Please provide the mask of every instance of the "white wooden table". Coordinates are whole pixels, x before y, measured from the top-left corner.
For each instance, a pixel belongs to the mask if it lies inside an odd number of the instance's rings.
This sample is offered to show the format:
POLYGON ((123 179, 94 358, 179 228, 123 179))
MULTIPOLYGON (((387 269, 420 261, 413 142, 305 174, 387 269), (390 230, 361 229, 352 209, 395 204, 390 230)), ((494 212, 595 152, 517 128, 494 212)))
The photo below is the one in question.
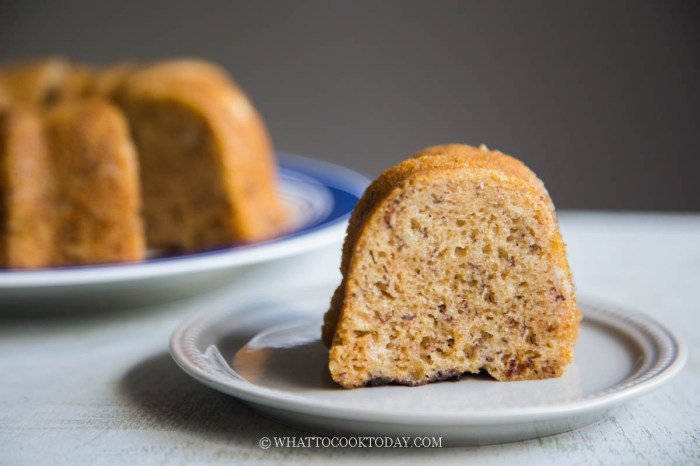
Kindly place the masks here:
POLYGON ((486 447, 394 450, 385 449, 259 448, 260 437, 308 435, 279 424, 233 398, 217 393, 188 378, 171 360, 167 351, 168 338, 179 322, 192 313, 240 300, 248 292, 280 293, 303 284, 337 281, 338 247, 284 261, 282 268, 259 267, 228 289, 173 304, 129 311, 34 318, 0 317, 0 464, 136 465, 169 464, 358 464, 362 462, 417 464, 552 464, 700 464, 700 215, 672 215, 593 213, 561 213, 561 222, 578 290, 583 294, 607 300, 651 315, 678 331, 691 348, 687 368, 668 385, 623 406, 597 425, 579 431, 531 441, 486 447))

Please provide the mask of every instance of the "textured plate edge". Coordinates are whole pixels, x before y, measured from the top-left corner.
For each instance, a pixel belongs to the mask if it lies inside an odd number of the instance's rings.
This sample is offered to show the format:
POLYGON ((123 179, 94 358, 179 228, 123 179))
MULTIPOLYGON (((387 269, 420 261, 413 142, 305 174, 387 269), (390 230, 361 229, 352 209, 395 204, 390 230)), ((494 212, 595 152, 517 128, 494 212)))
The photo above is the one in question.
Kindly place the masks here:
MULTIPOLYGON (((644 314, 604 304, 599 300, 581 300, 583 307, 589 308, 603 316, 605 322, 617 319, 618 328, 621 320, 642 330, 643 334, 658 344, 658 338, 665 339, 671 349, 662 362, 657 361, 649 370, 635 376, 632 380, 613 390, 594 394, 574 402, 549 405, 488 411, 431 414, 419 413, 400 413, 377 411, 366 411, 350 408, 320 405, 297 399, 281 398, 278 391, 256 386, 255 391, 233 385, 192 363, 183 344, 189 338, 192 346, 194 338, 192 332, 198 327, 204 328, 207 322, 235 312, 230 309, 206 312, 193 316, 178 327, 170 339, 170 354, 181 369, 205 385, 248 402, 292 413, 309 414, 320 417, 369 422, 389 422, 401 424, 463 426, 502 424, 532 420, 556 419, 609 410, 626 401, 634 399, 665 384, 682 370, 688 358, 688 348, 667 326, 644 314)), ((268 299, 247 302, 236 307, 240 309, 258 302, 272 304, 268 299)))

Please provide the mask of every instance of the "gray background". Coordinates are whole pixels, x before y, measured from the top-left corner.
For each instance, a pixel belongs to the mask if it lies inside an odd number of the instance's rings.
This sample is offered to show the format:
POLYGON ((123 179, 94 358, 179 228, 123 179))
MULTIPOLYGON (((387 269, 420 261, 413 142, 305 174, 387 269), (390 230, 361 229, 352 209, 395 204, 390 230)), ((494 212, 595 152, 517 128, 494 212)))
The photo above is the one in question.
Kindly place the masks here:
POLYGON ((521 158, 543 178, 558 207, 663 210, 700 210, 700 193, 698 151, 700 144, 700 1, 579 2, 281 2, 185 2, 160 0, 149 2, 33 2, 0 0, 0 60, 54 54, 105 63, 125 58, 149 59, 176 56, 198 56, 214 60, 227 67, 252 97, 266 119, 278 149, 337 162, 373 176, 421 147, 446 142, 485 143, 521 158))

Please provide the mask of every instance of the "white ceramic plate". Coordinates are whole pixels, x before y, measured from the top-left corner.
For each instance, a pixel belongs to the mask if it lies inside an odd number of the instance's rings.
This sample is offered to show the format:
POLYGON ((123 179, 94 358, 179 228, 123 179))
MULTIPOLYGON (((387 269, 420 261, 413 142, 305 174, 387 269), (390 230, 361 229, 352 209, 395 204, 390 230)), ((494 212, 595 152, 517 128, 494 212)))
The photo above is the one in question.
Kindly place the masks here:
POLYGON ((389 436, 408 435, 442 436, 448 444, 486 444, 528 439, 576 429, 597 421, 609 410, 666 382, 681 370, 686 358, 686 349, 670 331, 648 317, 609 307, 582 303, 584 315, 574 363, 568 367, 566 375, 557 379, 520 382, 498 382, 483 376, 467 376, 458 382, 442 382, 419 387, 387 386, 346 390, 334 384, 327 373, 327 351, 319 340, 322 314, 327 307, 332 289, 315 289, 277 299, 234 304, 228 309, 200 314, 185 323, 173 334, 170 347, 173 358, 190 375, 212 388, 237 397, 289 423, 315 432, 389 436))
MULTIPOLYGON (((275 239, 254 244, 234 246, 200 253, 163 256, 155 255, 140 263, 70 267, 23 271, 0 269, 0 303, 4 309, 25 307, 37 303, 45 303, 54 300, 69 304, 89 304, 93 309, 123 301, 130 304, 142 297, 147 302, 176 297, 181 292, 187 293, 200 287, 213 287, 219 282, 230 280, 231 275, 247 267, 319 249, 342 240, 350 213, 369 181, 355 172, 326 162, 278 153, 281 196, 291 212, 293 227, 289 233, 275 239)), ((49 311, 50 307, 43 306, 43 310, 49 311)))

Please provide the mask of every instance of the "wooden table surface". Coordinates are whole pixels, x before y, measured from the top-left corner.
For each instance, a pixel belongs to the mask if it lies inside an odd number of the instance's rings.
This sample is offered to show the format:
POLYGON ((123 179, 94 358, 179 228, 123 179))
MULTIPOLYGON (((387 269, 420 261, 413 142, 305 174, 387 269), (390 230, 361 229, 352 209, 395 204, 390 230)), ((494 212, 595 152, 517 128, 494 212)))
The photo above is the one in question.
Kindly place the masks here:
POLYGON ((167 349, 169 335, 185 317, 205 309, 228 305, 256 292, 278 293, 307 284, 337 282, 338 246, 252 270, 226 289, 166 305, 106 312, 96 302, 94 312, 78 315, 9 317, 0 313, 0 464, 134 465, 223 464, 357 464, 361 462, 422 464, 428 461, 441 464, 602 464, 700 464, 700 308, 697 297, 700 287, 700 215, 566 212, 559 215, 579 293, 647 313, 676 330, 690 348, 688 364, 680 375, 658 390, 623 405, 596 425, 577 431, 536 440, 492 446, 431 449, 404 449, 260 448, 257 441, 264 436, 305 436, 309 434, 282 425, 235 399, 204 387, 187 376, 172 362, 167 349))

